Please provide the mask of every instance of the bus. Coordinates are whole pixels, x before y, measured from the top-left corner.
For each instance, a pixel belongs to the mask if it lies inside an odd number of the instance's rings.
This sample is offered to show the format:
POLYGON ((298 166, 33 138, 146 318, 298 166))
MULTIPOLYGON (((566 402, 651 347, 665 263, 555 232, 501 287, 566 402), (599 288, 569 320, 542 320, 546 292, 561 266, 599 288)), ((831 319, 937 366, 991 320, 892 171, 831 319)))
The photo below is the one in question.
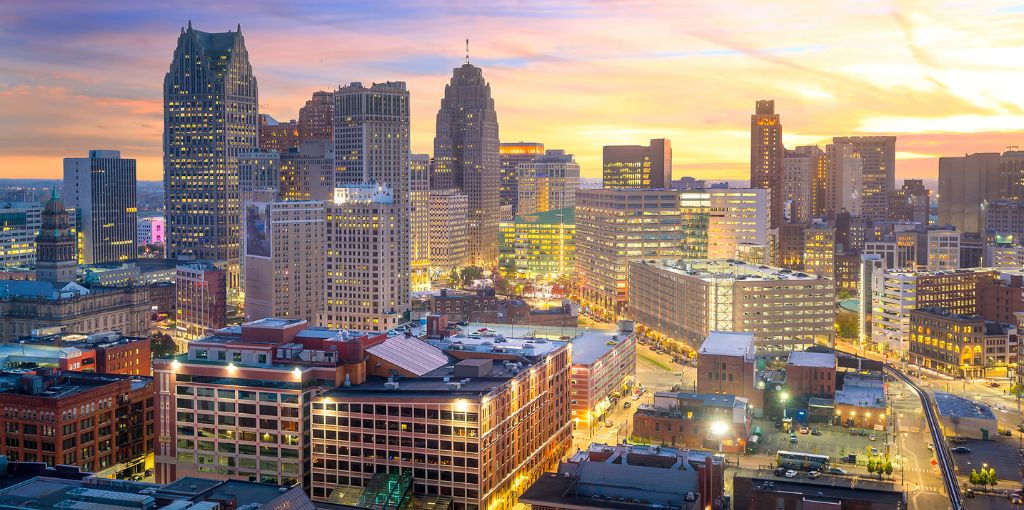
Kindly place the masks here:
POLYGON ((746 453, 750 454, 755 453, 759 445, 760 439, 760 435, 752 435, 747 439, 746 446, 746 453))
POLYGON ((781 467, 785 467, 798 470, 812 470, 823 471, 828 469, 830 461, 829 456, 798 452, 782 451, 778 451, 776 457, 777 465, 781 467))

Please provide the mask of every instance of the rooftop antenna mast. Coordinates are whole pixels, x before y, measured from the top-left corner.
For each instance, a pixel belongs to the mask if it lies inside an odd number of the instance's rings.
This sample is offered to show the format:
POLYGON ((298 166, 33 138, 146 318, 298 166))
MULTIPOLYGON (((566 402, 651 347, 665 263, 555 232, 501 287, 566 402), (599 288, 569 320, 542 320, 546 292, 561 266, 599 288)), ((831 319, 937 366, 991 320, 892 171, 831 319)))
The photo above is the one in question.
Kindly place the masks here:
POLYGON ((466 52, 465 63, 468 64, 470 63, 469 50, 469 40, 467 37, 466 42, 466 52))

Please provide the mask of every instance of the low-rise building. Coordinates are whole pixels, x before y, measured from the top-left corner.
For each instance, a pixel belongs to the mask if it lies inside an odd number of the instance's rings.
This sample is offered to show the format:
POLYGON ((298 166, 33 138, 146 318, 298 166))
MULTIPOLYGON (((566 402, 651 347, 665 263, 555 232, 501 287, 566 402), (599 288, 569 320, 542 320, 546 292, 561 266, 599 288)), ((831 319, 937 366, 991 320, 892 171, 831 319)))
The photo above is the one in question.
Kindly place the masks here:
POLYGON ((661 509, 666 510, 697 510, 719 504, 723 494, 723 463, 710 452, 671 448, 630 445, 609 446, 595 443, 586 450, 577 453, 558 465, 558 470, 538 478, 519 500, 537 510, 661 509))
POLYGON ((880 376, 863 375, 846 372, 842 374, 841 385, 836 392, 834 402, 834 408, 837 421, 844 426, 866 429, 882 430, 886 429, 886 395, 883 381, 880 376))
POLYGON ((754 415, 759 417, 763 415, 763 388, 758 384, 753 333, 738 333, 718 331, 712 331, 697 351, 696 384, 696 393, 732 395, 746 398, 754 415))
POLYGON ((792 397, 797 398, 823 398, 832 399, 835 395, 835 387, 837 360, 835 353, 827 353, 796 351, 790 354, 785 368, 786 376, 786 386, 792 397))
POLYGON ((640 324, 668 337, 695 347, 712 331, 741 331, 754 333, 758 350, 793 350, 817 344, 831 345, 834 336, 835 288, 832 280, 790 270, 729 260, 682 261, 671 259, 634 261, 629 264, 629 315, 640 324))
POLYGON ((659 444, 667 446, 684 446, 690 448, 706 448, 729 453, 739 453, 743 451, 746 439, 750 432, 750 409, 746 398, 722 394, 712 394, 657 392, 652 405, 640 405, 634 415, 632 439, 643 444, 659 444))
POLYGON ((1007 376, 1011 366, 1015 366, 1017 359, 1016 344, 1011 346, 1011 325, 987 320, 980 316, 967 316, 954 314, 940 308, 925 308, 911 311, 909 356, 910 362, 919 366, 956 377, 981 378, 992 376, 1007 376))
POLYGON ((188 340, 204 337, 210 333, 227 325, 227 271, 209 262, 191 262, 177 266, 175 283, 176 299, 176 329, 179 335, 188 340))
POLYGON ((771 471, 763 470, 739 469, 733 478, 733 499, 738 506, 741 501, 744 506, 735 508, 765 509, 774 508, 795 508, 812 509, 827 508, 837 510, 902 510, 907 508, 906 494, 894 489, 888 482, 874 481, 858 478, 856 481, 833 477, 825 477, 817 480, 805 479, 788 479, 774 476, 771 471))
POLYGON ((935 392, 934 397, 940 425, 944 435, 950 437, 965 437, 973 439, 987 440, 992 439, 998 431, 998 422, 992 410, 988 405, 963 398, 951 394, 935 392))
POLYGON ((475 314, 491 311, 496 311, 498 306, 498 299, 493 288, 478 290, 474 292, 462 292, 450 289, 441 289, 436 293, 432 293, 428 299, 430 313, 434 315, 447 315, 452 321, 457 322, 474 320, 475 314))
POLYGON ((88 287, 71 282, 31 281, 5 281, 0 287, 0 341, 9 341, 32 334, 33 330, 53 328, 69 333, 90 334, 114 330, 129 336, 143 336, 149 333, 151 307, 147 289, 143 287, 88 287))
POLYGON ((23 370, 0 373, 0 426, 0 453, 15 461, 42 462, 49 466, 64 465, 77 466, 83 470, 120 478, 143 473, 152 466, 154 430, 154 387, 152 378, 39 369, 34 371, 23 370))
POLYGON ((619 331, 582 331, 571 339, 572 357, 570 400, 572 418, 577 428, 589 428, 597 421, 602 423, 607 410, 618 402, 619 397, 628 397, 632 392, 636 375, 636 336, 631 322, 621 321, 619 331))

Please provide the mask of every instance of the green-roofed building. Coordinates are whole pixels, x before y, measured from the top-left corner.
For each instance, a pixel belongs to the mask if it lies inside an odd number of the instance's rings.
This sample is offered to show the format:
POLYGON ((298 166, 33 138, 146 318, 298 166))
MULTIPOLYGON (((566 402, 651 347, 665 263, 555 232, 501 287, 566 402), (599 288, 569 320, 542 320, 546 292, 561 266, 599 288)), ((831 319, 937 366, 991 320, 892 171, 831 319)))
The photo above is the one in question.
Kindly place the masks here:
POLYGON ((521 277, 532 278, 540 276, 552 277, 572 272, 575 264, 575 208, 564 208, 516 216, 512 222, 502 222, 499 226, 499 264, 503 272, 521 277))

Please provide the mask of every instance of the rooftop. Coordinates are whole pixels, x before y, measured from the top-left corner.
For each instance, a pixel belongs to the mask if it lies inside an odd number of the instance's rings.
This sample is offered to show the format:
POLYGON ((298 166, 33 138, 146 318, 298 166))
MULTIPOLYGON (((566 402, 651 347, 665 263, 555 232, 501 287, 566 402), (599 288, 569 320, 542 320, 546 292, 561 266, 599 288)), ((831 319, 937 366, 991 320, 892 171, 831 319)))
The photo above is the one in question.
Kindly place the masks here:
POLYGON ((668 402, 683 400, 696 401, 701 401, 703 407, 710 408, 745 408, 748 402, 746 398, 725 394, 703 394, 688 392, 655 392, 655 405, 659 407, 668 402))
POLYGON ((843 385, 841 389, 837 389, 835 395, 835 403, 864 407, 878 407, 885 408, 886 404, 885 392, 881 378, 875 377, 865 377, 848 373, 843 378, 843 385))
MULTIPOLYGON (((449 372, 443 368, 434 373, 419 377, 409 378, 396 377, 397 387, 390 385, 388 378, 372 376, 368 377, 364 383, 348 387, 342 386, 323 393, 320 398, 379 397, 391 395, 405 399, 425 398, 429 399, 442 398, 466 398, 479 399, 515 376, 508 370, 486 377, 462 379, 447 375, 441 375, 440 371, 449 372)), ((504 368, 499 363, 496 368, 504 368)))
POLYGON ((754 362, 754 333, 744 332, 711 331, 703 344, 698 348, 698 355, 714 355, 740 357, 744 357, 746 361, 754 362))
POLYGON ((815 352, 795 351, 790 354, 788 360, 788 365, 821 368, 829 368, 836 369, 837 358, 834 353, 821 353, 815 352))
POLYGON ((404 335, 390 336, 385 341, 367 348, 366 352, 420 376, 450 364, 448 356, 440 349, 414 337, 408 337, 404 335))
POLYGON ((838 508, 847 500, 864 502, 865 501, 887 504, 886 508, 906 508, 904 493, 893 489, 891 485, 864 479, 857 479, 855 488, 848 480, 832 477, 826 477, 816 480, 805 479, 793 480, 775 477, 771 471, 765 470, 739 469, 736 474, 736 478, 749 478, 754 493, 763 492, 785 493, 802 495, 805 507, 816 502, 823 502, 838 508))
POLYGON ((946 416, 953 416, 963 418, 972 418, 990 420, 997 419, 989 406, 982 403, 976 402, 950 394, 944 393, 935 393, 934 397, 939 414, 946 416))
POLYGON ((654 267, 660 270, 703 280, 722 279, 759 281, 816 280, 821 278, 816 275, 765 265, 756 265, 737 260, 722 259, 696 260, 661 259, 648 261, 639 261, 638 263, 654 267))
POLYGON ((632 343, 631 349, 635 351, 635 338, 632 333, 616 331, 584 330, 571 340, 572 348, 572 364, 577 365, 590 365, 603 357, 623 342, 632 343))
MULTIPOLYGON (((510 331, 497 325, 481 326, 473 325, 463 328, 463 332, 443 339, 433 338, 426 339, 427 343, 442 350, 446 350, 510 354, 526 357, 544 356, 564 346, 568 342, 560 340, 554 341, 543 337, 533 336, 524 336, 514 337, 503 334, 500 330, 510 331)), ((526 333, 529 327, 518 327, 521 332, 526 333)))

